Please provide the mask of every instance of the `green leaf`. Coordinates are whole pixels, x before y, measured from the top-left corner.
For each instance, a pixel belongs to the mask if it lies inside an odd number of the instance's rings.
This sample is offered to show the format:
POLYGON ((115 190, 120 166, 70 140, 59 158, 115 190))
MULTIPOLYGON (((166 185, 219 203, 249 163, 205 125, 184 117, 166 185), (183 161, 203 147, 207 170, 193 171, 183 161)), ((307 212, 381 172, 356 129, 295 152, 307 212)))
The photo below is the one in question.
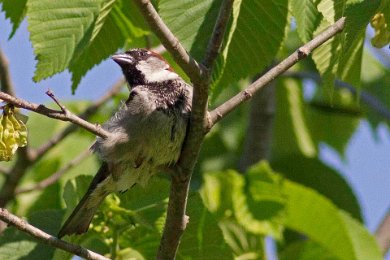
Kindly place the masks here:
POLYGON ((223 232, 224 239, 233 251, 236 259, 249 260, 261 259, 265 259, 264 245, 263 236, 255 234, 249 232, 235 221, 228 219, 219 221, 219 226, 223 232))
POLYGON ((276 91, 276 115, 275 119, 272 146, 272 158, 283 157, 290 154, 302 154, 309 158, 313 158, 317 156, 317 151, 320 144, 324 142, 336 149, 342 156, 359 123, 361 110, 351 94, 345 90, 334 90, 331 102, 322 87, 316 91, 316 95, 308 105, 304 101, 301 82, 291 79, 284 79, 280 81, 276 91), (333 135, 337 132, 337 136, 333 135))
POLYGON ((350 83, 356 87, 360 87, 361 73, 362 53, 366 30, 371 18, 374 14, 379 6, 380 0, 367 1, 361 0, 357 0, 347 6, 345 13, 346 17, 346 22, 343 34, 345 34, 345 39, 342 43, 341 56, 340 62, 338 66, 338 78, 349 83, 350 83))
POLYGON ((347 0, 320 0, 320 1, 317 7, 318 9, 323 15, 325 19, 328 23, 333 23, 343 16, 344 13, 347 0))
MULTIPOLYGON (((254 202, 271 201, 282 203, 283 207, 278 214, 277 223, 301 233, 321 247, 330 254, 340 259, 381 259, 381 254, 374 238, 366 231, 362 225, 348 217, 329 200, 312 189, 282 178, 271 170, 267 164, 263 162, 251 168, 245 183, 248 191, 247 196, 251 196, 254 202)), ((221 201, 217 201, 221 199, 226 207, 225 212, 229 210, 227 201, 240 195, 233 187, 224 187, 231 192, 230 196, 223 197, 219 196, 209 196, 215 192, 204 186, 201 191, 206 205, 209 209, 210 201, 217 199, 213 205, 222 205, 221 201)), ((243 182, 243 176, 231 170, 230 171, 217 173, 210 173, 206 174, 207 178, 214 178, 215 181, 224 178, 231 180, 234 183, 243 182)), ((244 206, 236 207, 233 203, 229 203, 234 207, 229 209, 233 212, 229 215, 224 214, 227 218, 233 214, 237 215, 237 211, 241 211, 244 206)), ((274 216, 269 216, 268 220, 272 223, 272 219, 276 220, 274 216)), ((242 199, 241 204, 246 203, 242 199)), ((247 225, 254 223, 250 221, 247 225)), ((261 202, 257 205, 261 206, 261 202)), ((255 212, 252 216, 256 216, 255 212)), ((206 185, 210 187, 213 185, 206 185)))
POLYGON ((281 216, 280 212, 283 207, 283 201, 277 187, 272 185, 273 182, 278 182, 278 180, 268 179, 270 183, 262 182, 256 182, 252 174, 250 177, 252 181, 245 181, 244 177, 232 170, 228 170, 230 171, 209 173, 204 174, 204 183, 201 189, 202 198, 207 208, 219 219, 234 217, 235 220, 248 231, 255 234, 270 235, 276 238, 280 238, 281 232, 281 216))
POLYGON ((2 244, 0 248, 0 257, 1 259, 14 260, 18 260, 29 255, 30 252, 34 250, 36 243, 31 241, 21 240, 22 241, 11 242, 2 244))
POLYGON ((319 71, 323 77, 323 81, 326 82, 327 86, 332 86, 334 79, 338 78, 355 86, 356 88, 360 86, 362 56, 363 44, 365 36, 365 30, 371 18, 379 6, 380 0, 370 1, 356 0, 352 1, 340 0, 335 1, 329 0, 322 0, 318 7, 319 11, 324 15, 324 19, 317 31, 317 34, 333 23, 342 16, 346 16, 346 20, 345 27, 341 35, 336 36, 318 48, 313 53, 313 58, 319 71))
POLYGON ((360 207, 357 199, 353 191, 350 186, 342 176, 340 173, 322 163, 318 158, 306 158, 301 155, 295 154, 296 155, 276 159, 271 162, 272 168, 281 173, 290 180, 314 189, 331 200, 337 207, 350 213, 352 216, 361 221, 363 220, 360 207))
POLYGON ((73 57, 68 68, 72 74, 72 90, 75 91, 82 77, 92 68, 107 58, 118 49, 124 47, 126 43, 131 42, 133 39, 145 36, 149 33, 146 29, 146 25, 143 22, 143 17, 138 13, 138 9, 134 5, 133 1, 117 0, 108 0, 102 8, 99 15, 96 20, 96 24, 88 46, 84 49, 80 55, 73 57))
POLYGON ((273 128, 272 153, 272 158, 283 157, 288 154, 302 154, 308 157, 315 157, 317 154, 317 145, 311 134, 306 117, 306 111, 304 107, 303 100, 302 86, 297 81, 290 79, 281 80, 276 90, 276 115, 273 128))
POLYGON ((296 20, 297 25, 297 29, 299 36, 303 42, 307 42, 313 38, 313 33, 319 24, 321 20, 322 16, 318 11, 316 6, 319 0, 292 0, 290 5, 293 14, 296 20))
POLYGON ((5 14, 6 18, 10 19, 10 20, 12 24, 12 30, 9 36, 9 39, 11 39, 15 33, 18 28, 20 24, 23 20, 25 16, 27 0, 1 0, 0 2, 2 5, 2 11, 6 13, 5 14))
POLYGON ((212 33, 221 2, 221 0, 203 0, 199 1, 185 0, 181 1, 171 0, 162 0, 158 2, 158 7, 159 13, 164 21, 170 29, 194 58, 199 60, 203 58, 209 39, 212 33))
POLYGON ((287 260, 291 259, 298 260, 309 260, 313 259, 322 260, 337 260, 338 258, 333 255, 328 251, 313 241, 309 240, 304 241, 300 241, 289 244, 279 255, 279 260, 287 260))
POLYGON ((30 37, 38 63, 37 64, 34 79, 36 81, 42 80, 66 69, 73 56, 75 55, 86 46, 91 38, 94 31, 95 22, 99 14, 100 8, 103 0, 95 1, 86 0, 74 1, 29 0, 28 3, 27 15, 29 25, 30 37))
POLYGON ((337 209, 331 202, 316 192, 310 189, 295 183, 286 180, 284 184, 284 189, 288 197, 286 220, 286 226, 304 234, 322 246, 340 259, 344 259, 348 260, 355 259, 383 259, 374 238, 365 231, 363 227, 356 222, 351 225, 342 212, 337 209), (358 230, 354 232, 351 228, 352 225, 358 230), (370 256, 367 258, 367 253, 370 256))
MULTIPOLYGON (((236 27, 230 43, 226 61, 226 64, 223 65, 224 69, 217 69, 216 73, 223 73, 219 82, 215 90, 215 95, 218 95, 221 91, 232 83, 247 77, 253 77, 269 66, 276 55, 284 39, 286 29, 288 25, 288 0, 282 0, 269 1, 263 0, 261 1, 249 0, 241 2, 240 9, 236 27), (272 28, 272 35, 269 34, 269 28, 272 28)), ((213 75, 213 79, 218 79, 218 76, 213 75)), ((219 63, 216 67, 221 66, 219 63)))
POLYGON ((331 101, 321 86, 318 86, 318 88, 313 99, 305 107, 307 121, 311 134, 317 145, 317 146, 324 142, 331 146, 342 156, 344 155, 350 140, 358 127, 361 118, 362 110, 354 96, 348 90, 339 88, 334 90, 331 101))
POLYGON ((207 209, 203 204, 199 194, 193 192, 189 197, 187 209, 187 215, 190 217, 189 222, 181 240, 177 258, 180 259, 233 259, 232 252, 229 247, 225 242, 223 238, 222 232, 219 228, 217 223, 212 214, 209 213, 207 209))

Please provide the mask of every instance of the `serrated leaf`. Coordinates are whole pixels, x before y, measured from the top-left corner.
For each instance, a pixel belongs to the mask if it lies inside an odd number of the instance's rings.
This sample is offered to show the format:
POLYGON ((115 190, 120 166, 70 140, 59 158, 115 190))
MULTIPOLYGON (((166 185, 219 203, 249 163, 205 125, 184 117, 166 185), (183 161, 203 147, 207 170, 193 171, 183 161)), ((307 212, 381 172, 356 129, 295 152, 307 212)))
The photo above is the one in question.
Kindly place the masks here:
MULTIPOLYGON (((288 1, 284 0, 269 1, 263 0, 261 1, 249 0, 242 2, 236 28, 230 44, 226 62, 223 70, 216 70, 216 72, 223 72, 221 79, 215 89, 215 95, 221 92, 223 88, 228 87, 231 83, 247 77, 252 77, 261 72, 269 65, 274 58, 280 47, 285 35, 285 30, 288 25, 288 1), (272 34, 268 33, 270 28, 272 28, 272 34)), ((220 78, 214 75, 213 78, 220 78)))
POLYGON ((351 84, 356 87, 360 87, 361 73, 361 69, 363 46, 366 28, 371 18, 379 6, 380 2, 379 0, 368 1, 360 0, 347 6, 345 13, 346 17, 346 22, 343 34, 345 34, 345 38, 342 44, 341 54, 342 54, 338 68, 338 78, 351 84))
POLYGON ((360 87, 360 80, 362 56, 363 45, 366 27, 370 19, 378 8, 380 1, 364 1, 360 0, 348 1, 336 0, 338 1, 324 0, 318 5, 318 8, 323 14, 325 18, 317 31, 319 32, 342 16, 346 16, 346 20, 345 27, 342 34, 332 38, 313 52, 313 58, 320 73, 323 77, 323 81, 329 86, 333 84, 334 79, 338 78, 355 86, 360 87))
POLYGON ((297 30, 300 37, 303 42, 307 42, 312 39, 313 33, 320 22, 323 16, 318 11, 316 6, 319 0, 292 0, 290 5, 294 16, 296 20, 297 24, 297 30))
POLYGON ((105 4, 96 20, 95 26, 88 46, 77 57, 73 57, 70 62, 69 69, 72 74, 72 91, 75 91, 82 77, 92 68, 107 58, 117 50, 124 47, 126 43, 130 42, 133 39, 145 36, 149 33, 143 23, 143 19, 132 1, 118 0, 108 0, 105 4))
POLYGON ((66 69, 73 56, 79 51, 83 49, 92 35, 95 21, 98 16, 102 0, 98 1, 84 0, 74 1, 29 0, 28 5, 27 14, 29 26, 30 37, 38 63, 37 64, 34 79, 36 81, 42 80, 66 69))
POLYGON ((18 28, 20 24, 23 20, 25 16, 27 0, 1 0, 0 2, 2 5, 2 11, 6 13, 5 14, 6 18, 9 18, 12 24, 12 30, 9 36, 9 39, 11 39, 15 33, 18 28))
POLYGON ((344 13, 347 0, 321 0, 317 6, 318 10, 322 13, 324 17, 327 22, 332 23, 336 22, 340 17, 342 17, 344 13))
POLYGON ((168 0, 162 0, 158 2, 158 7, 159 13, 164 21, 175 35, 194 58, 199 60, 203 58, 207 45, 209 39, 212 33, 220 5, 221 5, 221 0, 204 0, 198 1, 186 0, 182 1, 168 0))

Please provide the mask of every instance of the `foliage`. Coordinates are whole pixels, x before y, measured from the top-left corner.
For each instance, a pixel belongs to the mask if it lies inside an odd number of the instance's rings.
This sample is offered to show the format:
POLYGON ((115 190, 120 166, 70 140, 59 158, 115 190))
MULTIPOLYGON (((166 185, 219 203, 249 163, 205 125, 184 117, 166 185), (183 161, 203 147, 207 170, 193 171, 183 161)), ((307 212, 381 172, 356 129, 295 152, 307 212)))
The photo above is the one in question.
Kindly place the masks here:
MULTIPOLYGON (((389 109, 390 91, 382 86, 390 83, 390 72, 365 48, 366 28, 370 23, 376 32, 371 44, 380 48, 389 44, 390 1, 336 0, 236 0, 233 6, 233 11, 213 73, 211 106, 215 107, 247 85, 273 62, 284 58, 343 16, 347 18, 344 31, 317 49, 310 58, 296 65, 291 72, 312 75, 320 74, 322 81, 307 81, 299 77, 282 76, 276 83, 276 110, 269 162, 258 163, 245 173, 239 173, 237 169, 248 124, 248 107, 240 107, 213 129, 206 138, 193 178, 187 211, 190 220, 177 255, 177 259, 265 259, 264 237, 269 236, 277 241, 280 259, 356 259, 382 259, 375 240, 364 227, 359 202, 351 187, 340 172, 325 164, 318 158, 322 144, 330 145, 343 159, 347 147, 361 120, 369 120, 374 132, 380 124, 387 123, 376 110, 356 97, 361 93, 368 93, 389 109), (333 85, 336 79, 352 84, 356 91, 333 85), (289 239, 288 234, 292 231, 299 234, 299 239, 289 239), (309 85, 314 89, 308 95, 309 85)), ((34 80, 39 81, 66 70, 72 74, 72 90, 76 89, 83 76, 95 66, 120 49, 159 45, 133 2, 125 0, 57 0, 0 0, 2 10, 13 26, 10 38, 26 16, 31 40, 37 62, 34 80)), ((146 188, 136 187, 123 194, 113 194, 106 199, 95 217, 88 233, 67 239, 104 255, 118 259, 155 259, 164 223, 170 182, 163 176, 155 176, 146 188)), ((97 160, 90 158, 75 166, 57 182, 43 190, 17 195, 10 207, 15 213, 26 217, 29 222, 53 235, 57 233, 61 223, 83 195, 98 165, 97 160)), ((206 0, 196 1, 161 0, 153 2, 162 18, 192 56, 201 62, 204 55, 222 0, 206 0)), ((26 186, 40 182, 57 171, 92 143, 92 137, 84 132, 78 131, 54 147, 28 170, 19 186, 26 186)), ((71 259, 71 255, 38 243, 23 233, 14 229, 7 229, 0 238, 0 259, 71 259)), ((27 125, 29 129, 29 146, 36 148, 45 143, 49 137, 64 129, 65 123, 31 115, 27 125)), ((117 100, 103 108, 94 118, 99 122, 104 121, 118 104, 117 100)), ((66 106, 77 113, 88 104, 79 102, 66 106)), ((19 137, 25 135, 25 129, 21 127, 19 137)))

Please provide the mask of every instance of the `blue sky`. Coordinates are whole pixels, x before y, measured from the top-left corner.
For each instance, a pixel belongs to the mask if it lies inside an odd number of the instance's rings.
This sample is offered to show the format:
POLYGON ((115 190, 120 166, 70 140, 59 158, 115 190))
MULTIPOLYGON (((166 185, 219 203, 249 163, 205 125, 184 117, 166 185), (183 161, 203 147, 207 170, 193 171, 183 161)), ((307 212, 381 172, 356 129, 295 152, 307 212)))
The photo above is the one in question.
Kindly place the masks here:
MULTIPOLYGON (((355 192, 361 204, 366 224, 370 231, 374 231, 390 206, 390 137, 388 129, 383 126, 379 128, 377 141, 373 139, 367 122, 362 122, 358 130, 351 140, 346 153, 346 160, 342 161, 337 157, 336 153, 326 146, 322 148, 321 156, 326 163, 339 170, 344 174, 355 192)), ((102 95, 119 77, 121 73, 116 64, 109 60, 96 67, 83 79, 74 96, 71 93, 70 87, 71 83, 69 73, 63 73, 56 75, 52 78, 38 83, 32 81, 35 63, 32 47, 28 39, 27 25, 25 21, 11 40, 7 41, 11 28, 10 23, 4 19, 4 13, 0 13, 0 47, 9 58, 12 77, 18 96, 32 102, 41 103, 52 102, 44 93, 49 87, 60 100, 74 99, 83 100, 92 100, 102 95)), ((390 259, 390 254, 386 259, 390 259)))

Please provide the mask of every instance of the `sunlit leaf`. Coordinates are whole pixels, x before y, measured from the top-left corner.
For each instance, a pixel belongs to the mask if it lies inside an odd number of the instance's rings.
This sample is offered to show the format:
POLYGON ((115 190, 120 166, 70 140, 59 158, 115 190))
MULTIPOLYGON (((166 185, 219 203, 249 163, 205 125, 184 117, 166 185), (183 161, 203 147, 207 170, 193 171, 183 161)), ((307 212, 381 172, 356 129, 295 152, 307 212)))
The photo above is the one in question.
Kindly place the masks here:
POLYGON ((2 5, 2 11, 5 12, 6 18, 9 18, 12 24, 12 30, 8 38, 12 38, 18 28, 20 24, 23 20, 25 16, 26 10, 26 6, 27 0, 1 0, 0 2, 2 5))
POLYGON ((290 4, 292 11, 297 23, 297 30, 300 37, 303 42, 306 42, 312 39, 313 33, 316 28, 321 20, 322 16, 317 9, 316 4, 320 1, 316 0, 291 0, 290 4))

